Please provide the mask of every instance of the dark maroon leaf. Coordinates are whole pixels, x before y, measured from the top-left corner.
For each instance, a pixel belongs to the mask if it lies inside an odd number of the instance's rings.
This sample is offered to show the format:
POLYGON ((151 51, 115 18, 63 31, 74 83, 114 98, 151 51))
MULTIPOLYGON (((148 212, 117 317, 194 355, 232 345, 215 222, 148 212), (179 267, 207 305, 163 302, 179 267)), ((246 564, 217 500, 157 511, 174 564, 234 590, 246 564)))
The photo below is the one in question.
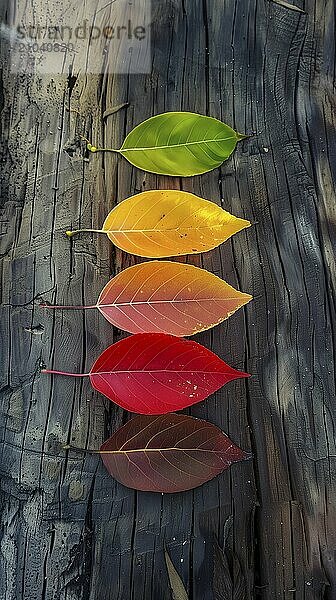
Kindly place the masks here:
POLYGON ((171 493, 183 491, 200 486, 226 469, 233 463, 246 459, 250 456, 232 443, 232 442, 219 428, 208 422, 183 415, 168 414, 157 416, 140 415, 134 418, 121 428, 108 440, 103 444, 100 450, 104 464, 111 475, 125 486, 139 490, 171 493))

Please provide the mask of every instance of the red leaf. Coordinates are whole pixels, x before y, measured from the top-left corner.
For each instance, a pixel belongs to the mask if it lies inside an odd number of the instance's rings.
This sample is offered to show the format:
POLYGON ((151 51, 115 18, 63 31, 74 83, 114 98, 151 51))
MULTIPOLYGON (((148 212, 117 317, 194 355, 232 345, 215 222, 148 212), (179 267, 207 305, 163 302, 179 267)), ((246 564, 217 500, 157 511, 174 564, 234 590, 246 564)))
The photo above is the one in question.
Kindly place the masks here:
POLYGON ((233 369, 209 350, 197 343, 168 335, 151 333, 134 335, 120 341, 106 349, 94 364, 90 372, 90 381, 95 388, 124 409, 133 412, 144 414, 161 414, 183 409, 203 400, 231 380, 248 376, 247 374, 233 369))
POLYGON ((219 428, 208 422, 183 415, 170 414, 158 416, 137 416, 122 427, 108 440, 103 444, 100 450, 103 462, 109 473, 123 485, 139 490, 171 493, 183 491, 200 486, 226 469, 233 463, 246 459, 250 456, 235 445, 219 428))

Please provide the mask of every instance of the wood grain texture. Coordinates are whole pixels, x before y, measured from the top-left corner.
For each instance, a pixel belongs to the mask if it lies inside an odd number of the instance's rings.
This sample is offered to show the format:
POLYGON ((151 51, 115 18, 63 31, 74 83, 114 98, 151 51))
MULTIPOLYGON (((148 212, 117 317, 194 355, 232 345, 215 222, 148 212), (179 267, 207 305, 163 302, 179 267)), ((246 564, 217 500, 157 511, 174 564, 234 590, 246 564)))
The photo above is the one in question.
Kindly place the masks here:
MULTIPOLYGON (((2 300, 0 325, 2 418, 1 511, 2 523, 0 597, 9 600, 148 600, 168 600, 171 596, 164 560, 164 543, 185 584, 191 600, 212 600, 213 534, 223 548, 225 521, 233 514, 232 533, 225 546, 238 560, 245 580, 246 598, 313 600, 336 599, 335 430, 335 178, 336 174, 335 93, 335 25, 333 0, 294 0, 306 13, 296 12, 269 0, 158 0, 153 3, 152 72, 148 75, 105 75, 13 76, 6 67, 7 49, 3 41, 4 72, 1 84, 2 188, 0 225, 2 300), (189 263, 205 267, 238 288, 254 295, 255 300, 225 323, 196 338, 234 367, 255 374, 247 383, 234 382, 188 413, 217 424, 244 450, 253 449, 254 461, 240 464, 197 490, 172 496, 139 493, 126 489, 110 478, 97 457, 63 452, 63 443, 96 449, 128 416, 90 388, 89 382, 40 376, 40 365, 86 372, 102 350, 122 336, 95 311, 47 315, 38 306, 39 298, 60 304, 91 304, 107 280, 122 269, 140 260, 114 249, 105 237, 82 236, 69 242, 63 232, 71 227, 98 227, 116 203, 141 190, 179 188, 216 201, 225 209, 255 225, 210 253, 188 258, 189 263), (120 146, 126 134, 140 121, 167 110, 192 110, 224 120, 237 131, 256 134, 239 145, 232 158, 216 171, 193 179, 182 180, 145 174, 114 155, 94 155, 84 160, 80 134, 98 144, 120 146), (114 113, 113 107, 126 103, 130 104, 114 113)), ((30 0, 26 5, 38 9, 41 0, 30 0)))

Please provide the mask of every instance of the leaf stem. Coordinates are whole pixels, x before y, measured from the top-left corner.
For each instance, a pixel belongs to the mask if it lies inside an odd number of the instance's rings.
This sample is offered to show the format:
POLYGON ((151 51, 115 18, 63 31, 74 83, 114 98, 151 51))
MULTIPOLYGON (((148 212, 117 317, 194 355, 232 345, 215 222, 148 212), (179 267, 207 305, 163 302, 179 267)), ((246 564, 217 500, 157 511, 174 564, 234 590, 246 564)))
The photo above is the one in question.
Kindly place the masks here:
POLYGON ((102 233, 107 233, 103 230, 89 229, 79 229, 77 230, 70 230, 66 231, 66 235, 71 238, 73 236, 83 232, 102 233))
POLYGON ((119 153, 120 151, 121 150, 110 148, 100 148, 92 145, 90 141, 86 138, 84 136, 80 136, 82 140, 84 140, 86 143, 87 150, 91 152, 91 153, 104 152, 110 152, 119 153))
POLYGON ((96 450, 94 450, 79 448, 70 444, 68 446, 68 444, 63 446, 63 450, 70 451, 72 451, 85 454, 99 454, 100 452, 96 450))
POLYGON ((42 372, 40 373, 49 374, 54 374, 66 376, 79 377, 84 378, 82 377, 87 377, 91 374, 89 373, 82 374, 66 372, 54 370, 44 369, 40 371, 42 372))
POLYGON ((93 309, 97 308, 97 305, 87 306, 79 306, 59 305, 52 305, 44 303, 41 303, 43 304, 39 304, 40 308, 56 309, 75 310, 82 310, 93 309))
POLYGON ((89 144, 88 143, 87 149, 92 152, 94 153, 101 152, 107 152, 120 153, 120 151, 119 149, 107 148, 99 148, 93 147, 89 144))

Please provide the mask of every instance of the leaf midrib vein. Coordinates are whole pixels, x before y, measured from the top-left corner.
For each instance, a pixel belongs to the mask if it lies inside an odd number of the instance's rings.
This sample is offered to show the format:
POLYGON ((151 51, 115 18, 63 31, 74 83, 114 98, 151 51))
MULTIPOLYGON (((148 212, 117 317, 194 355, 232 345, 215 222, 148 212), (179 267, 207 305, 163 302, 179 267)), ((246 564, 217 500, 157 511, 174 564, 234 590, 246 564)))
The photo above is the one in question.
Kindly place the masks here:
POLYGON ((147 304, 170 304, 179 303, 198 302, 219 301, 223 300, 225 301, 236 300, 240 299, 237 297, 232 297, 228 298, 206 298, 194 299, 172 300, 163 300, 145 301, 125 302, 121 303, 101 304, 96 305, 98 308, 102 307, 107 308, 105 307, 122 306, 127 306, 147 304))
POLYGON ((224 450, 210 450, 198 448, 186 448, 170 447, 168 448, 158 448, 144 449, 122 450, 99 450, 100 454, 127 454, 142 453, 146 453, 159 452, 159 453, 171 451, 190 452, 202 452, 220 454, 228 452, 228 449, 224 450))
POLYGON ((128 373, 157 373, 161 372, 166 373, 179 373, 202 374, 211 375, 222 374, 226 375, 228 373, 222 373, 217 371, 213 372, 212 371, 188 370, 181 370, 153 369, 149 370, 135 369, 129 369, 125 370, 110 371, 106 372, 100 371, 90 373, 93 375, 98 375, 128 373))
MULTIPOLYGON (((215 228, 225 227, 228 223, 215 225, 195 226, 190 226, 186 227, 180 226, 172 228, 166 229, 151 228, 149 229, 120 229, 116 230, 108 229, 104 229, 105 233, 143 233, 154 232, 163 233, 182 230, 192 230, 196 231, 205 229, 209 229, 211 230, 215 228)), ((194 215, 190 215, 191 217, 194 215)))
POLYGON ((120 151, 122 153, 133 151, 156 150, 169 148, 180 147, 186 147, 192 145, 215 142, 222 142, 233 139, 237 139, 237 136, 229 136, 231 137, 212 139, 205 139, 191 142, 168 145, 156 146, 149 147, 129 148, 121 148, 120 151))

